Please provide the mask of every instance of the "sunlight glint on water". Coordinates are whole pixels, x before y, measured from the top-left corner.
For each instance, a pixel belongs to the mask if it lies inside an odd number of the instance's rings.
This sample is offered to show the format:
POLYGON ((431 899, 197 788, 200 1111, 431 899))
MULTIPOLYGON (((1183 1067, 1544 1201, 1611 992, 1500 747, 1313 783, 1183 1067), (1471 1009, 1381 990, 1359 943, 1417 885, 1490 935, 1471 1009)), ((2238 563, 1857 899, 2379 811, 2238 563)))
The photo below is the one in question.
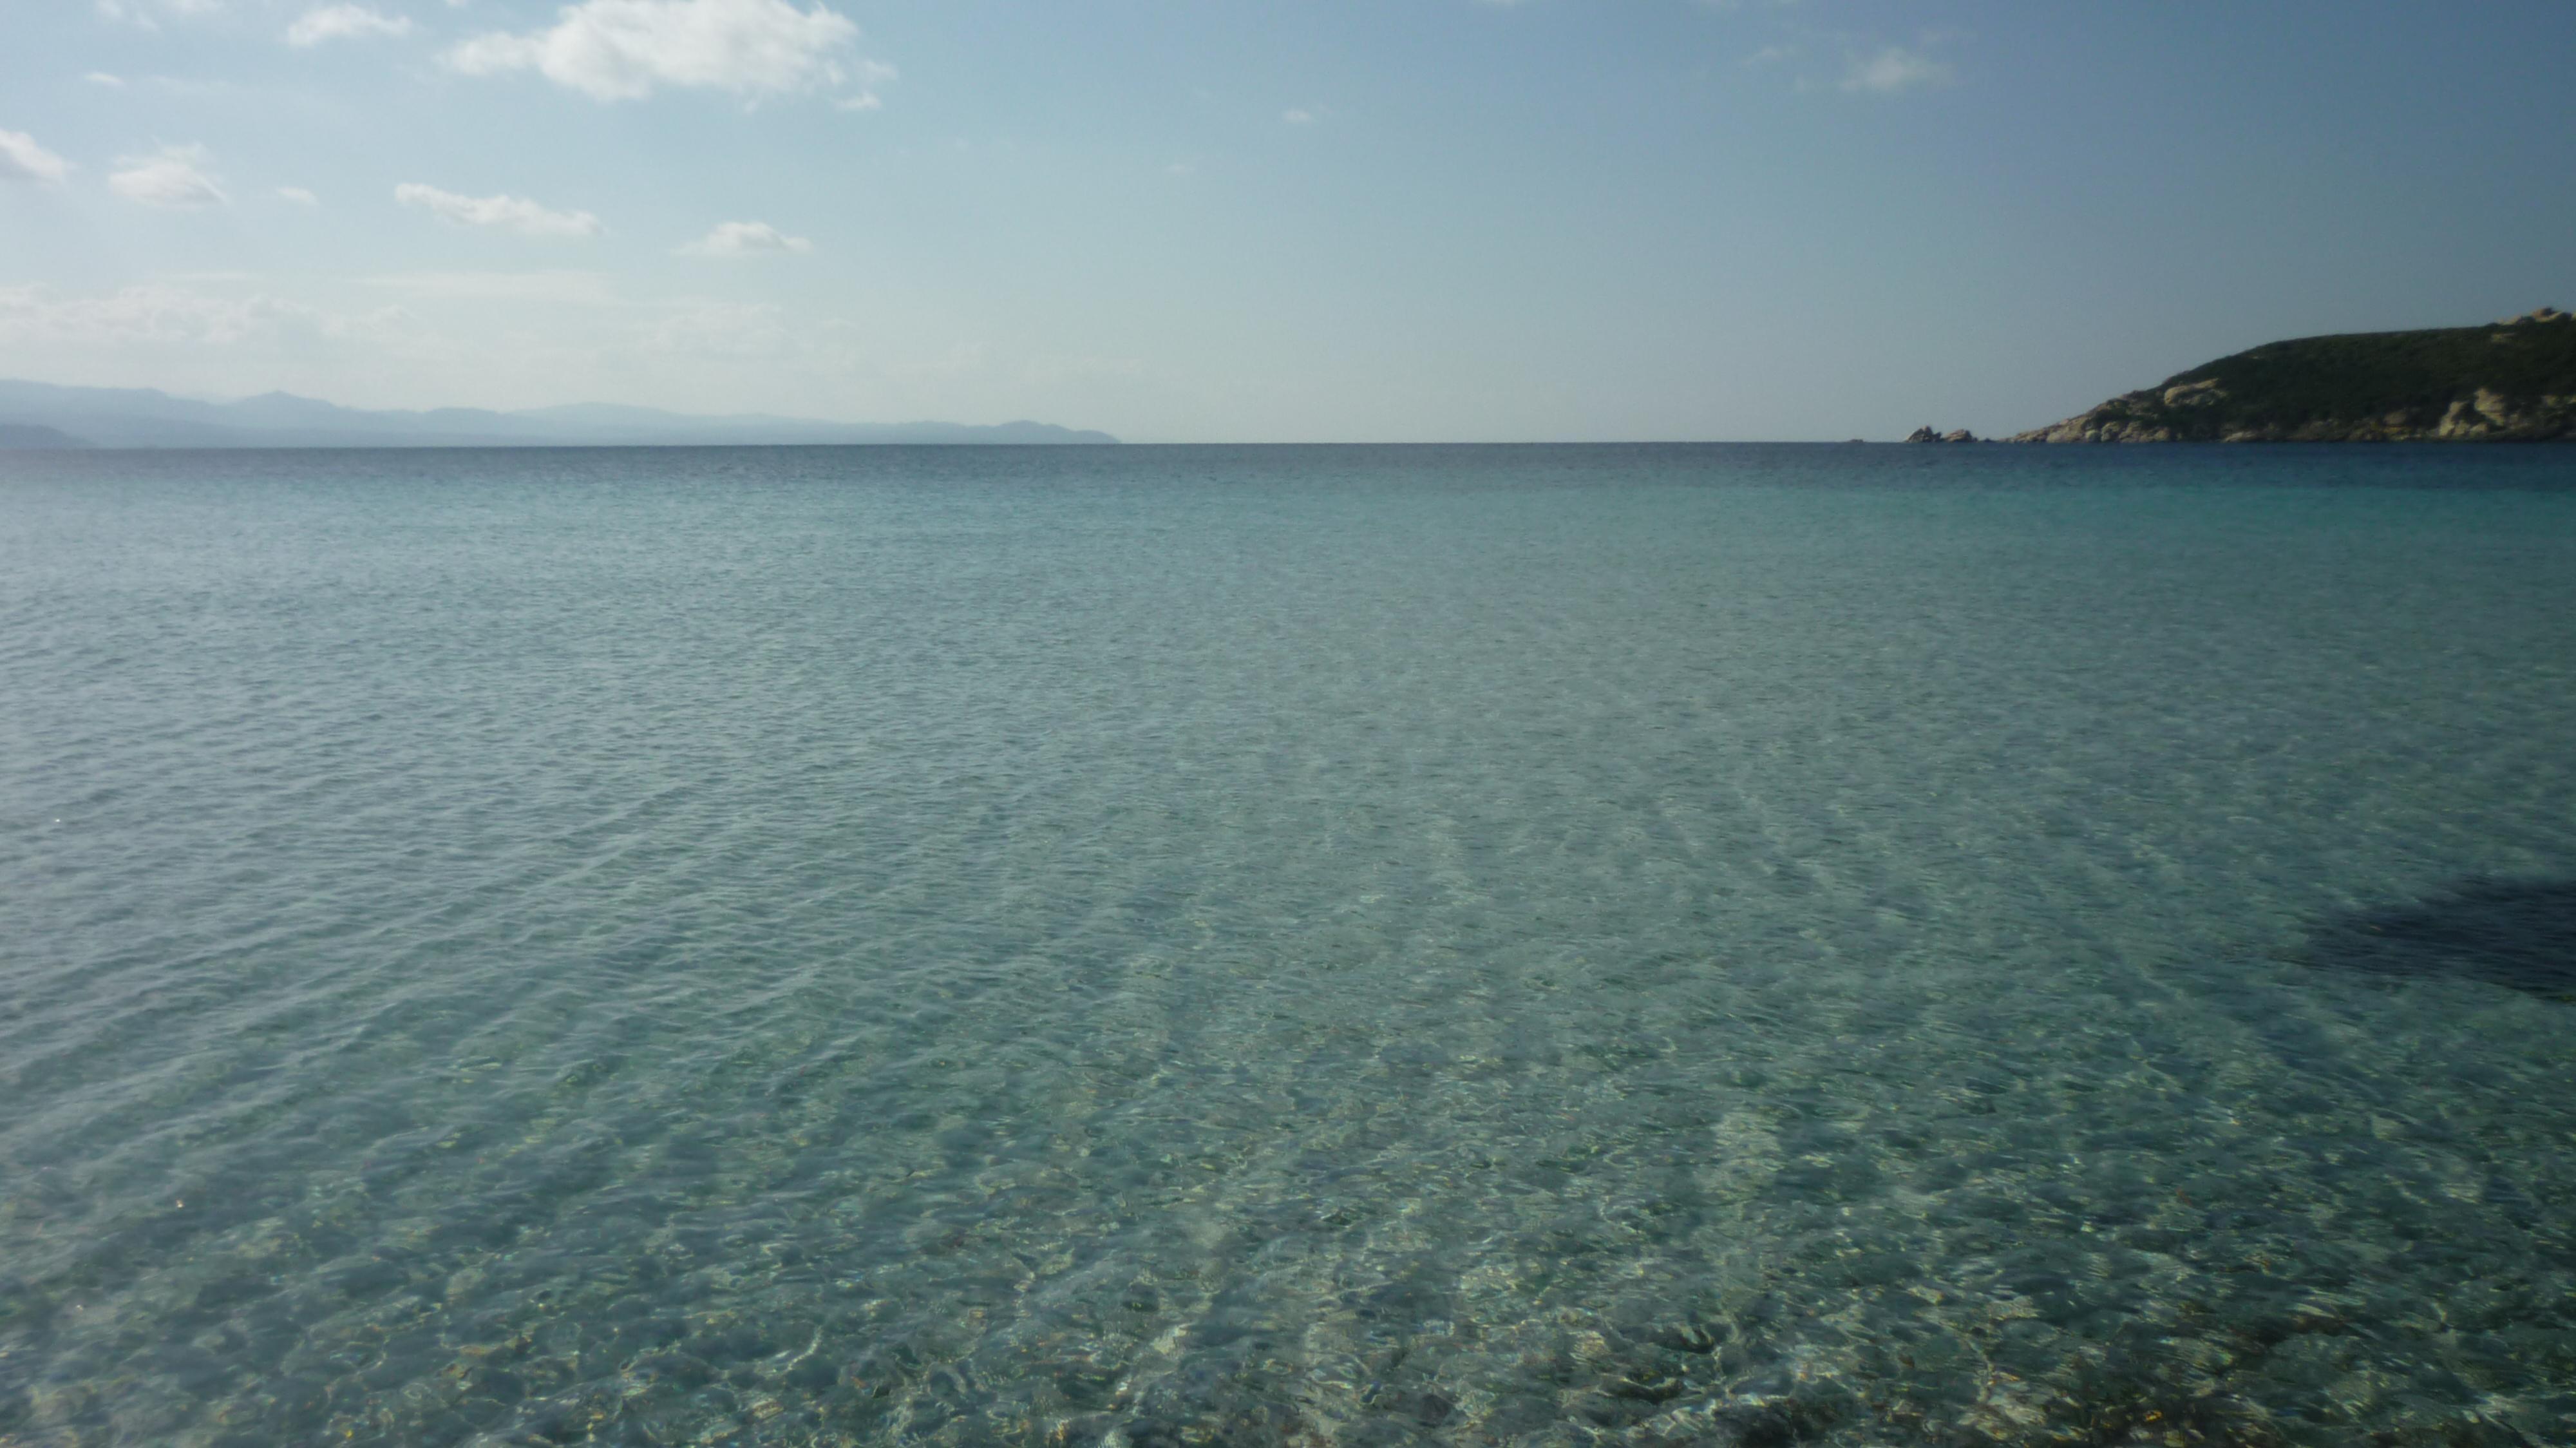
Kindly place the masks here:
POLYGON ((2475 965, 2488 935, 2562 929, 2576 863, 2576 458, 2542 451, 1712 448, 402 453, 0 457, 0 1443, 1170 1443, 1949 1442, 2556 1443, 2576 1428, 2576 1003, 2475 965))

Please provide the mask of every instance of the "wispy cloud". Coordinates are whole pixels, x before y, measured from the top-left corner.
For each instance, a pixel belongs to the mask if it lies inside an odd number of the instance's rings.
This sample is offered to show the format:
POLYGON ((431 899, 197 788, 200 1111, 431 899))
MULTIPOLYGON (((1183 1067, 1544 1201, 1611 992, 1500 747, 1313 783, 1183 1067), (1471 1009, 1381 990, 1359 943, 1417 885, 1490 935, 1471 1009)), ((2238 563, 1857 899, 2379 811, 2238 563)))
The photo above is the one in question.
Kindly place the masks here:
POLYGON ((785 310, 774 304, 739 304, 705 301, 681 302, 675 311, 660 320, 636 327, 636 340, 644 347, 658 353, 737 359, 774 355, 786 347, 791 339, 785 310))
POLYGON ((93 71, 85 74, 82 79, 91 84, 110 89, 123 89, 126 85, 125 79, 113 74, 101 71, 93 71))
POLYGON ((1840 86, 1844 91, 1892 94, 1955 83, 1957 74, 1951 65, 1918 51, 1899 46, 1888 46, 1870 54, 1853 57, 1840 86))
POLYGON ((806 238, 786 235, 766 222, 722 222, 705 236, 678 248, 680 255, 714 259, 742 259, 764 255, 811 252, 813 243, 806 238))
POLYGON ((397 274, 366 278, 362 285, 438 300, 538 302, 601 307, 624 305, 607 275, 593 271, 512 272, 466 271, 397 274))
POLYGON ((376 36, 397 38, 409 35, 414 27, 409 17, 387 14, 369 6, 352 3, 342 3, 313 8, 307 11, 288 27, 283 38, 291 47, 310 48, 331 40, 376 36))
POLYGON ((1318 111, 1303 107, 1292 107, 1282 112, 1281 119, 1284 123, 1292 125, 1311 125, 1318 120, 1318 111))
POLYGON ((94 10, 105 21, 131 24, 150 31, 159 29, 158 15, 164 13, 181 18, 219 13, 223 8, 222 0, 94 0, 94 10))
POLYGON ((835 108, 845 111, 872 111, 882 109, 883 101, 878 88, 899 79, 898 71, 891 65, 862 57, 854 63, 848 81, 851 90, 834 101, 835 108))
POLYGON ((503 195, 471 197, 418 183, 405 183, 395 187, 395 198, 400 205, 423 209, 455 224, 497 228, 537 237, 590 237, 605 231, 597 216, 585 211, 557 211, 527 199, 503 195))
POLYGON ((45 149, 29 133, 0 131, 0 180, 59 182, 68 172, 69 164, 61 157, 45 149))
POLYGON ((600 102, 640 99, 663 87, 714 90, 755 98, 857 87, 842 103, 859 109, 875 105, 875 86, 894 79, 893 68, 850 55, 861 34, 855 23, 821 3, 802 9, 788 0, 587 0, 564 8, 551 27, 520 33, 495 32, 469 40, 446 53, 448 66, 475 76, 529 70, 600 102))
POLYGON ((163 284, 142 284, 104 295, 63 296, 45 287, 0 288, 0 339, 81 346, 147 342, 231 345, 265 334, 292 331, 336 337, 361 337, 404 328, 413 320, 398 306, 361 314, 335 313, 268 295, 218 296, 163 284))
POLYGON ((168 209, 190 209, 224 205, 228 199, 215 180, 202 169, 208 154, 202 146, 171 146, 149 155, 120 158, 121 168, 109 175, 108 186, 123 197, 141 204, 168 209))
POLYGON ((275 189, 274 194, 277 198, 300 206, 313 207, 320 205, 318 196, 309 189, 293 186, 283 186, 275 189))

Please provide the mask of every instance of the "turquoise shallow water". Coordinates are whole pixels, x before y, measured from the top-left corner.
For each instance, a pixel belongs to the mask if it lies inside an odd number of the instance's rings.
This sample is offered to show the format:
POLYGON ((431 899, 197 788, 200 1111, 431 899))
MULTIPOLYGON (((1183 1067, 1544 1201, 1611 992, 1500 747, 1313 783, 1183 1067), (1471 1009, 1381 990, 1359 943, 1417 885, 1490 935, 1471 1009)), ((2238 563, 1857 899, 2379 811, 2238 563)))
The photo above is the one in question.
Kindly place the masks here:
POLYGON ((0 456, 0 1443, 1238 1444, 1943 1443, 2523 1444, 2576 1442, 2576 865, 2576 451, 1575 448, 0 456))

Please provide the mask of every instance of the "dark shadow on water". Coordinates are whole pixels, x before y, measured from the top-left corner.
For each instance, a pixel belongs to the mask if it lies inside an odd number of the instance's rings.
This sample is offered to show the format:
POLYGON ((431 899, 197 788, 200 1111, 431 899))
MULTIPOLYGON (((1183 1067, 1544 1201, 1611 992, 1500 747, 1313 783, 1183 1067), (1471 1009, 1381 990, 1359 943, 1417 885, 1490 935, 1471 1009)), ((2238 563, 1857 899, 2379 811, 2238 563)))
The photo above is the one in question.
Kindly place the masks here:
POLYGON ((2515 881, 2473 880, 2413 903, 2348 912, 2325 920, 2311 933, 2301 958, 2310 965, 2397 978, 2459 977, 2499 985, 2549 999, 2576 1003, 2576 880, 2515 881))

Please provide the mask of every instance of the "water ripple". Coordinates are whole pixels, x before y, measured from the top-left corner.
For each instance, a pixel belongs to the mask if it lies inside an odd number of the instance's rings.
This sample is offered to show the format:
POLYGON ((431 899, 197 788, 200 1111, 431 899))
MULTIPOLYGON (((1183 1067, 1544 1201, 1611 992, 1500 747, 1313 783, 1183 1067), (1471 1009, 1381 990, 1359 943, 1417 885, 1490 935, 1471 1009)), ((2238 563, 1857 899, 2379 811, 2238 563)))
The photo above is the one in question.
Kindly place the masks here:
POLYGON ((0 1444, 599 1443, 1249 1444, 2528 1443, 2576 1438, 2576 1043, 2563 1003, 2533 990, 2576 841, 2576 476, 2537 452, 2153 450, 2081 459, 1824 449, 886 451, 108 456, 0 462, 0 1101, 0 1444))

